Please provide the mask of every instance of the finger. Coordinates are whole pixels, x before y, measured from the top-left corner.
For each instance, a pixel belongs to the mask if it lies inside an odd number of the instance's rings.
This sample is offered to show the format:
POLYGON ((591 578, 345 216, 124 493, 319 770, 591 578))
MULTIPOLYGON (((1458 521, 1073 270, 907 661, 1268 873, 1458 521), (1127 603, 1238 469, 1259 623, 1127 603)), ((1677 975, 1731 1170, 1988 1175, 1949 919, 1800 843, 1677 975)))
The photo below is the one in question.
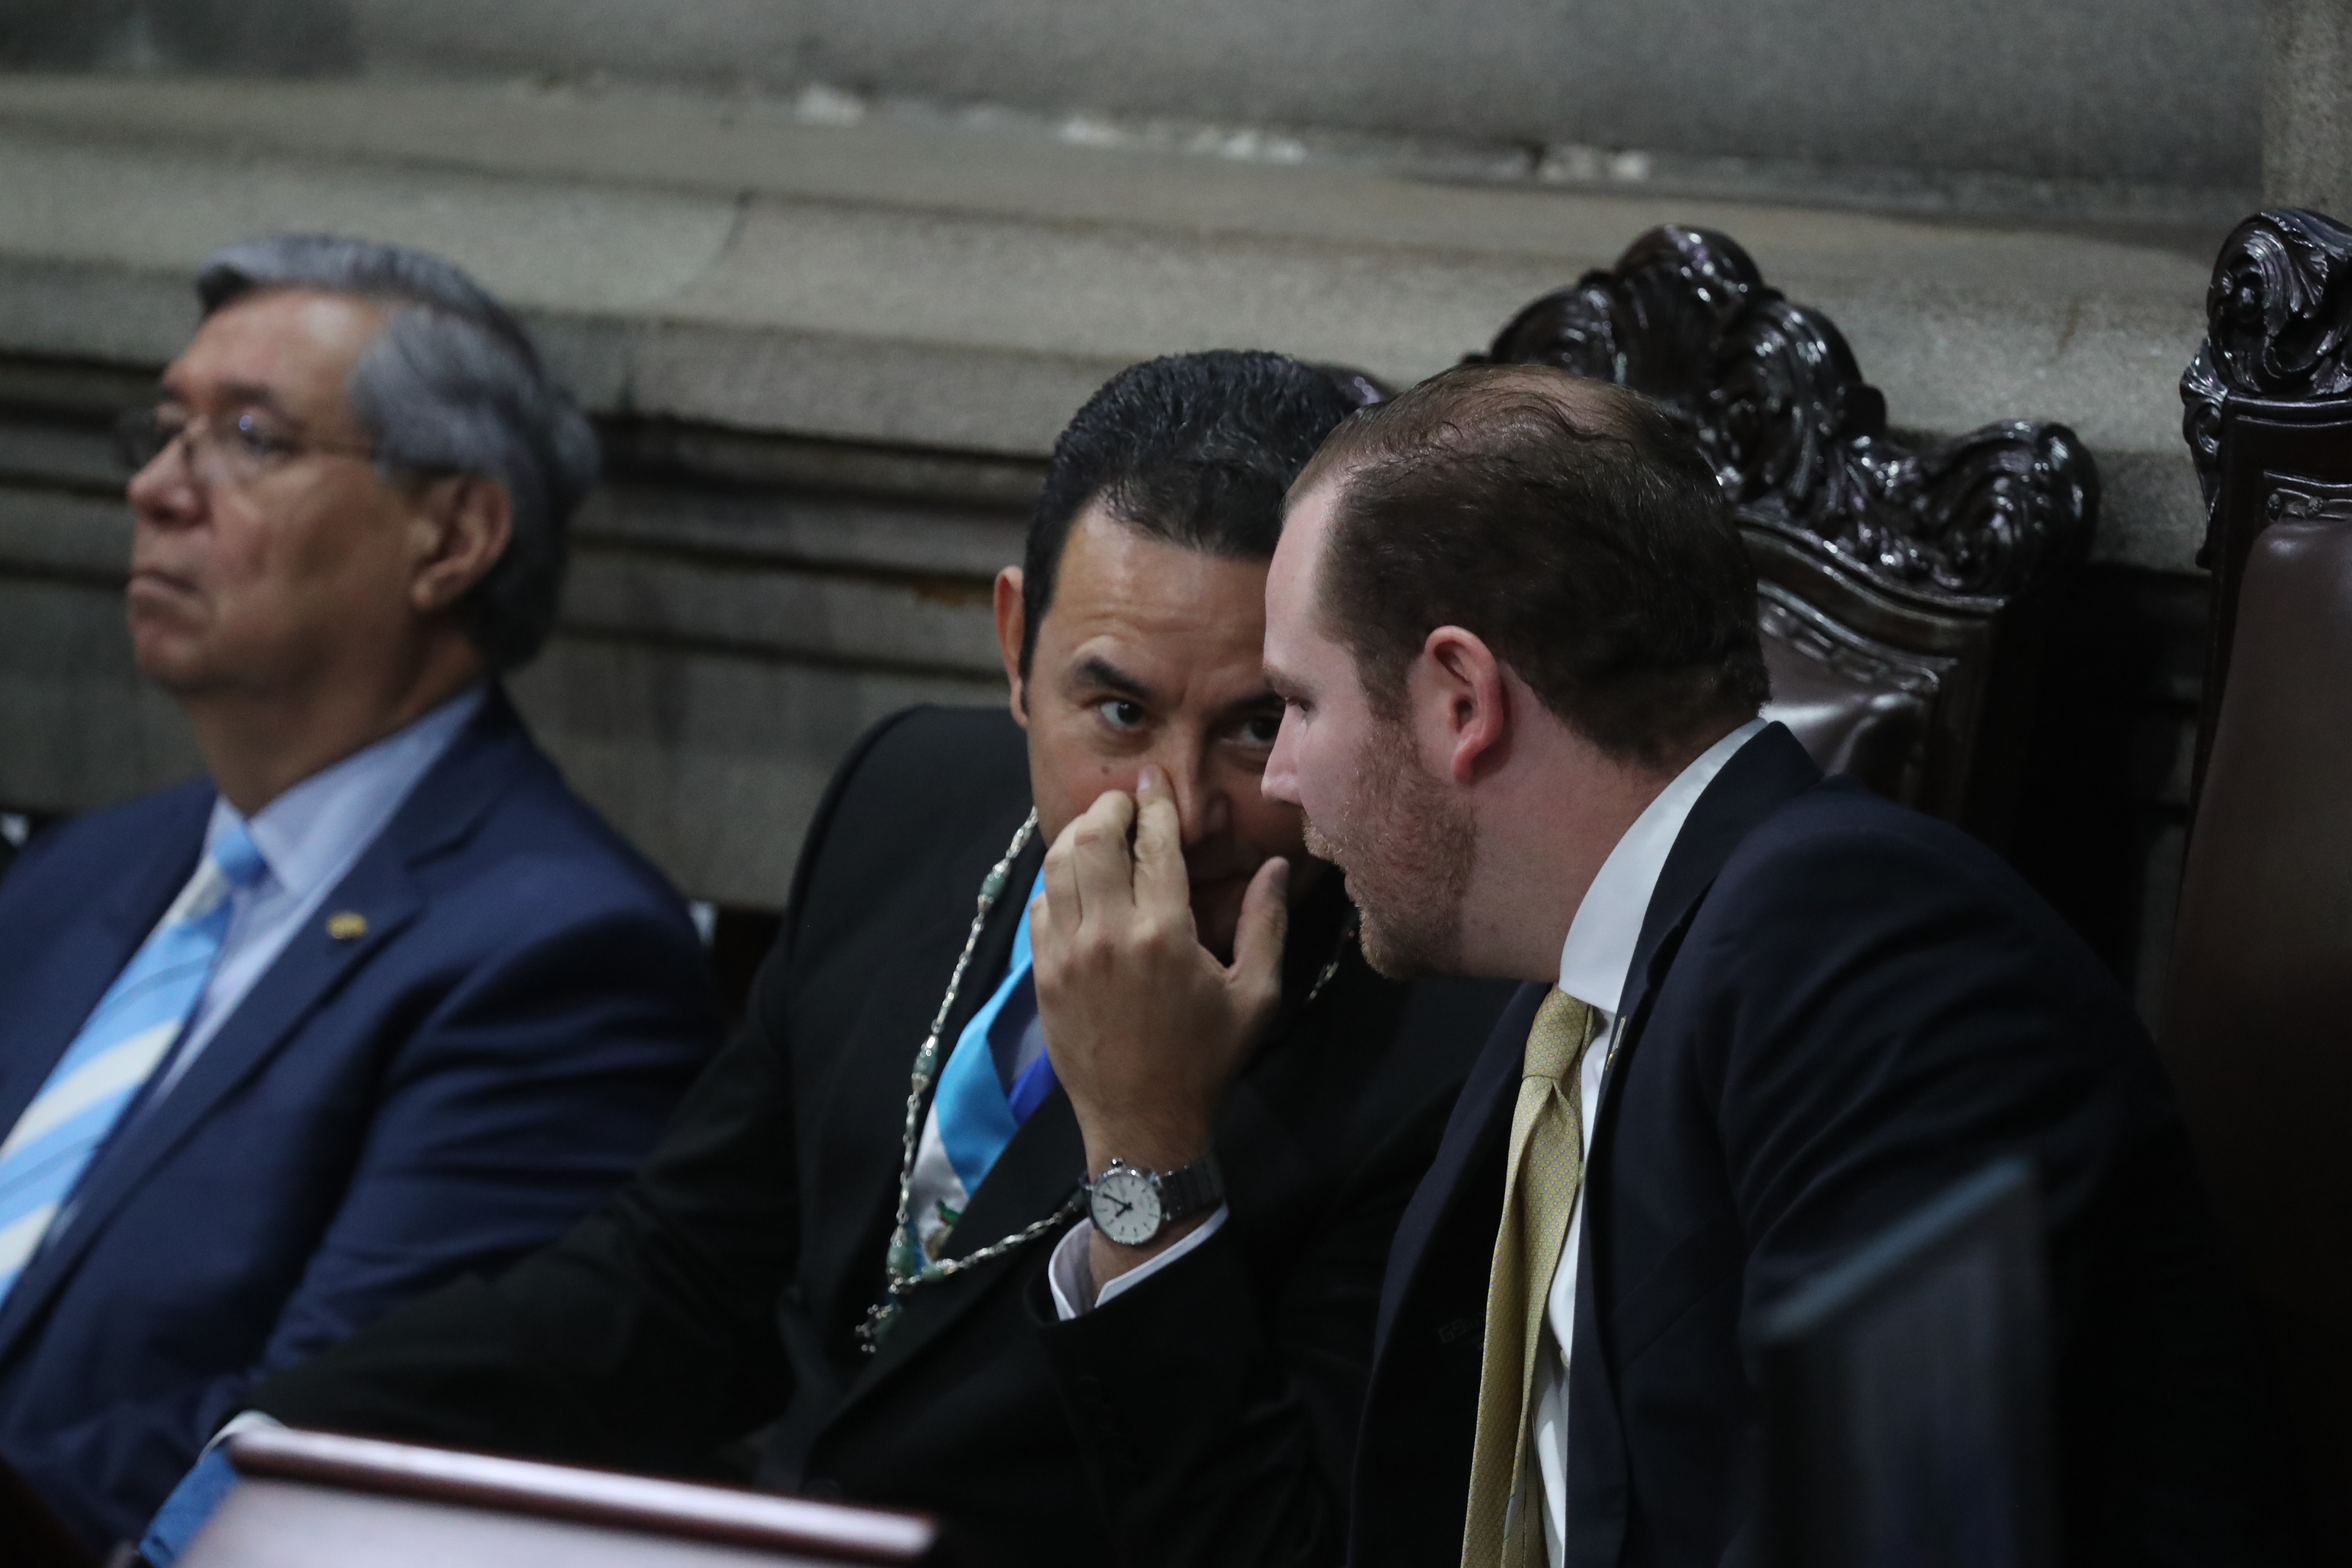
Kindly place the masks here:
POLYGON ((1276 858, 1262 865, 1246 890, 1236 930, 1234 961, 1229 971, 1230 981, 1244 996, 1248 1005, 1270 1008, 1280 999, 1280 970, 1289 916, 1287 895, 1290 868, 1287 859, 1276 858))
POLYGON ((1181 910, 1189 915, 1191 897, 1190 882, 1182 851, 1181 817, 1169 783, 1158 766, 1145 766, 1138 775, 1136 796, 1138 816, 1134 837, 1134 895, 1139 906, 1160 914, 1181 910))
POLYGON ((1081 924, 1116 919, 1132 907, 1134 893, 1129 836, 1134 823, 1135 803, 1124 791, 1106 791, 1066 831, 1080 907, 1076 918, 1081 924))
POLYGON ((1041 947, 1057 954, 1075 935, 1084 912, 1084 901, 1078 878, 1075 841, 1076 822, 1066 826, 1047 850, 1042 863, 1039 899, 1032 904, 1032 948, 1041 947))

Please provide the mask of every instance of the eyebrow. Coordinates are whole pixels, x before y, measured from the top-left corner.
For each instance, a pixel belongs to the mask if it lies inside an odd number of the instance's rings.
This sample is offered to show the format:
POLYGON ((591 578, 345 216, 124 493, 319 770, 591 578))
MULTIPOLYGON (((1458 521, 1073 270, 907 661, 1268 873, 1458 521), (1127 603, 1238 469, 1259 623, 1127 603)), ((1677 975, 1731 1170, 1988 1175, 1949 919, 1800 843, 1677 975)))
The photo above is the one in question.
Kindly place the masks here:
MULTIPOLYGON (((257 405, 297 426, 302 422, 271 387, 261 383, 225 383, 218 390, 222 401, 232 405, 257 405)), ((166 378, 159 384, 159 398, 182 403, 192 401, 186 393, 174 385, 166 378)))
POLYGON ((1073 672, 1074 684, 1087 685, 1110 690, 1147 702, 1156 700, 1159 694, 1142 680, 1122 670, 1098 654, 1090 656, 1079 663, 1073 672))

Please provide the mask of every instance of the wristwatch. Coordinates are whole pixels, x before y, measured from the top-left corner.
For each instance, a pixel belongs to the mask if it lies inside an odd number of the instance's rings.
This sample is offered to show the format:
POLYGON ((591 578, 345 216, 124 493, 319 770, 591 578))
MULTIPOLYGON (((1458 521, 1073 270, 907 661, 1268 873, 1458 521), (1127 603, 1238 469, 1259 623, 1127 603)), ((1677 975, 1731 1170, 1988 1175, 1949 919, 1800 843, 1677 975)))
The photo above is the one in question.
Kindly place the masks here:
POLYGON ((1092 1224, 1111 1241, 1129 1247, 1149 1246, 1165 1227, 1214 1206, 1225 1197, 1222 1175, 1213 1153, 1172 1172, 1158 1172, 1131 1166, 1117 1157, 1087 1188, 1092 1224))

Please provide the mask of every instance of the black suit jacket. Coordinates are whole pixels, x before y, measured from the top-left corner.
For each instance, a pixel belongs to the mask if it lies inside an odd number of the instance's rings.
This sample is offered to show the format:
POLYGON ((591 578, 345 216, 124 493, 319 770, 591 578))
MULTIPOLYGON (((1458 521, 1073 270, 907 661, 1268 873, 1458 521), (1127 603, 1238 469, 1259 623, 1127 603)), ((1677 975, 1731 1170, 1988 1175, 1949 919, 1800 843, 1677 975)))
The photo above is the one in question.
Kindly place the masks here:
MULTIPOLYGON (((1586 1185, 1570 1400, 1568 1560, 1577 1568, 1747 1560, 1757 1398, 1749 1334, 1763 1307, 1920 1203, 2003 1153, 2028 1155, 2041 1174, 2057 1321, 2056 1397, 2067 1561, 2105 1563, 2271 1562, 2283 1552, 2263 1468, 2267 1429, 2242 1346, 2235 1299, 2166 1083, 2131 1006, 2079 942, 1996 856, 1954 829, 1878 800, 1849 778, 1825 778, 1777 723, 1739 750, 1697 802, 1662 870, 1627 984, 1624 1032, 1600 1096, 1586 1185)), ((1354 1568, 1458 1563, 1491 1255, 1522 1049, 1544 988, 1528 986, 1506 1014, 1471 1074, 1433 1166, 1402 1222, 1384 1289, 1350 1522, 1354 1568)))
MULTIPOLYGON (((1208 1244, 1091 1314, 1057 1323, 1044 1279, 1054 1237, 911 1296, 878 1353, 868 1360, 852 1336, 880 1289, 899 1172, 909 1068, 967 933, 978 885, 1031 805, 1023 737, 1002 712, 938 708, 903 714, 862 740, 821 805, 799 865, 782 937, 755 986, 750 1026, 698 1084, 630 1187, 568 1237, 494 1281, 460 1283, 262 1388, 253 1405, 291 1423, 635 1468, 718 1476, 752 1474, 764 1485, 940 1512, 957 1556, 985 1562, 1229 1563, 1334 1561, 1381 1268, 1399 1215, 1433 1152, 1467 1065, 1509 993, 1490 986, 1400 986, 1373 975, 1341 936, 1346 908, 1334 877, 1294 914, 1282 1018, 1230 1096, 1217 1132, 1232 1217, 1208 1244), (1339 972, 1310 1005, 1306 993, 1334 952, 1339 972)), ((960 1251, 996 1239, 1055 1211, 1085 1174, 1078 1126, 1059 1089, 1024 1122, 957 1226, 960 1251)), ((1032 841, 986 928, 944 1037, 950 1042, 1001 978, 1041 844, 1032 841)))

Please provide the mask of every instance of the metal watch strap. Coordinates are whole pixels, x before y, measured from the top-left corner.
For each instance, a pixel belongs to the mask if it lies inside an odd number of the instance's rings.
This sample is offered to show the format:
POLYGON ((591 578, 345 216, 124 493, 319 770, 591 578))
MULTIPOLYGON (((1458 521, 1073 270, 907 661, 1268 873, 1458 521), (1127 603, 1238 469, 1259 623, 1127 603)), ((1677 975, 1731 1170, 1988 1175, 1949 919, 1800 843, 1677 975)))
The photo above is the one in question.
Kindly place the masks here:
POLYGON ((1210 1209, 1224 1198, 1222 1173, 1212 1152, 1178 1170, 1156 1173, 1155 1182, 1160 1200, 1162 1227, 1210 1209))

